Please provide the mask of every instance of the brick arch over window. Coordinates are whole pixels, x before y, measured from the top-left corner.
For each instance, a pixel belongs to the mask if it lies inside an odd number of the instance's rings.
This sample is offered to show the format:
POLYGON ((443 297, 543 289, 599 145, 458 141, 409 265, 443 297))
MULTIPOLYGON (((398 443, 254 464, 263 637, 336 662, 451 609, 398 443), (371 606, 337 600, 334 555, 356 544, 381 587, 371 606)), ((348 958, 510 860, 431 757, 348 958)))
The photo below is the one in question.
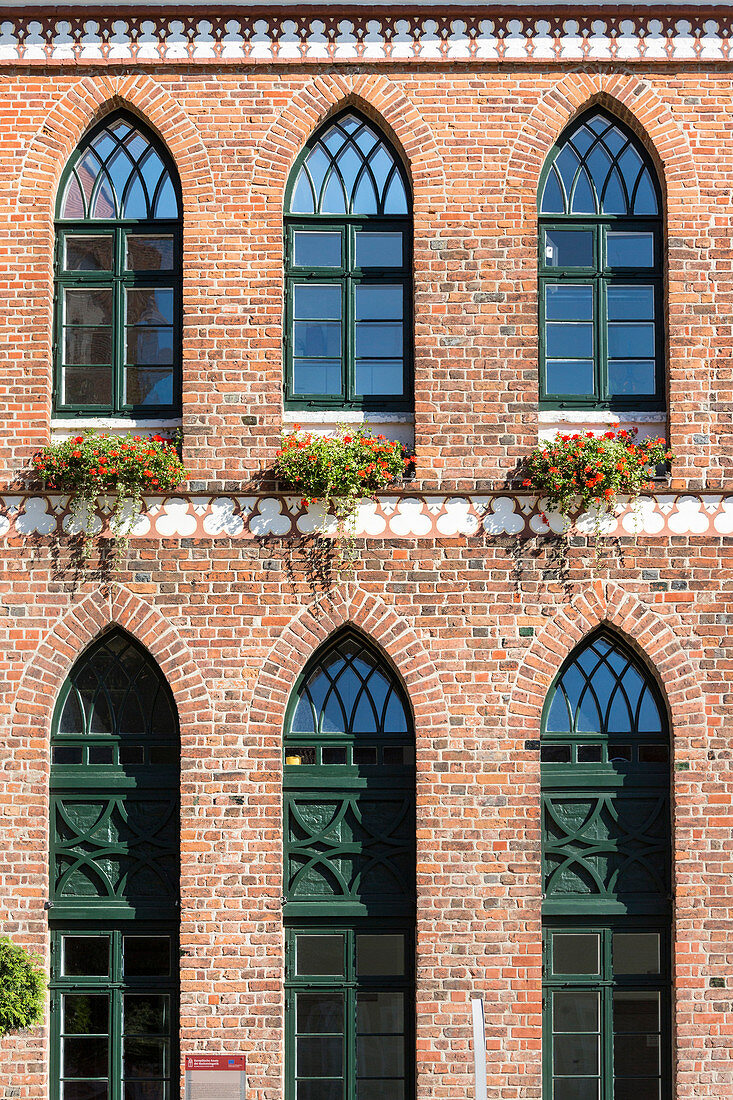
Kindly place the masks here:
POLYGON ((417 110, 396 84, 381 76, 322 76, 297 93, 260 143, 253 173, 252 196, 282 209, 284 193, 291 168, 308 138, 331 116, 352 105, 378 125, 402 154, 412 182, 415 209, 427 202, 427 193, 446 190, 443 162, 430 129, 417 110))
POLYGON ((599 106, 618 116, 643 142, 656 164, 661 185, 666 194, 666 214, 669 221, 682 217, 682 206, 688 209, 699 202, 699 189, 692 152, 688 142, 669 108, 654 90, 638 77, 622 73, 603 72, 599 73, 574 73, 566 77, 544 96, 534 109, 514 143, 507 167, 505 200, 514 206, 519 202, 525 222, 536 219, 538 182, 547 155, 568 124, 590 107, 599 106))
POLYGON ((281 738, 288 701, 295 683, 312 654, 335 632, 347 626, 362 633, 385 654, 404 684, 413 713, 419 759, 421 740, 424 745, 448 735, 449 725, 443 692, 430 655, 416 632, 381 600, 371 596, 356 586, 350 586, 334 593, 317 608, 305 610, 285 630, 262 665, 254 688, 250 714, 250 728, 253 736, 281 738))
POLYGON ((137 596, 121 588, 115 588, 108 598, 95 592, 79 602, 57 621, 39 645, 17 688, 12 735, 24 742, 36 741, 41 733, 47 748, 52 712, 59 692, 76 659, 104 631, 113 626, 121 627, 148 650, 159 666, 170 687, 178 710, 182 742, 194 732, 209 731, 213 721, 213 711, 206 684, 185 643, 167 619, 137 596))
POLYGON ((564 660, 589 633, 602 625, 616 630, 654 675, 664 692, 669 709, 675 759, 704 759, 703 743, 706 729, 704 696, 700 686, 701 674, 690 654, 695 644, 683 622, 673 613, 666 610, 664 618, 613 582, 598 582, 551 619, 534 640, 518 672, 511 695, 509 714, 517 737, 532 739, 540 737, 542 710, 547 693, 564 660))
POLYGON ((178 103, 148 75, 84 78, 68 90, 46 117, 42 127, 32 141, 26 154, 18 184, 17 211, 22 214, 29 208, 47 209, 51 218, 58 184, 64 166, 86 131, 112 110, 122 108, 129 110, 155 131, 168 147, 179 172, 183 196, 184 219, 195 218, 199 204, 214 202, 215 192, 208 154, 196 128, 178 103))

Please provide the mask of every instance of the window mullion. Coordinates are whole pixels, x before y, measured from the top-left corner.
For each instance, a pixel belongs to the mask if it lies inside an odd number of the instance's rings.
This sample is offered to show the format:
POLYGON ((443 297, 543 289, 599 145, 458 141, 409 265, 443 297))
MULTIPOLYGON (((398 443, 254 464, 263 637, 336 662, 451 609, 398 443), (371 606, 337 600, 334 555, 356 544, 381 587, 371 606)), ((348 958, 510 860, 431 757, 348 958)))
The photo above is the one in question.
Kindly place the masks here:
POLYGON ((122 374, 123 370, 125 333, 124 316, 125 297, 124 292, 124 260, 123 256, 124 240, 124 234, 122 229, 118 227, 115 232, 115 246, 114 297, 113 332, 114 336, 113 345, 113 412, 118 414, 122 411, 123 383, 122 374))

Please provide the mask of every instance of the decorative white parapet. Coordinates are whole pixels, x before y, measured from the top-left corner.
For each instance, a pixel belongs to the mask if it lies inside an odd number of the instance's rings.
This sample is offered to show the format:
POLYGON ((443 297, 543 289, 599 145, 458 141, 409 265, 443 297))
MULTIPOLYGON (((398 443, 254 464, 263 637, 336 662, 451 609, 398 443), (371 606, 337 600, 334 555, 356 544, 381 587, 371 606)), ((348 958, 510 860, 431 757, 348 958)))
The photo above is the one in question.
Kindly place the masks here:
MULTIPOLYGON (((354 535, 379 540, 461 539, 466 537, 513 536, 521 538, 561 534, 566 530, 562 516, 544 510, 544 502, 533 495, 503 493, 469 494, 404 494, 387 494, 362 502, 354 520, 354 535)), ((325 514, 322 503, 303 507, 299 496, 268 494, 236 495, 182 495, 166 497, 145 497, 144 510, 131 525, 130 536, 134 539, 194 539, 206 541, 221 539, 298 538, 336 529, 336 518, 325 514)), ((641 498, 633 504, 621 503, 615 515, 602 519, 600 533, 608 537, 733 536, 733 495, 662 493, 641 498)), ((6 540, 77 535, 80 526, 70 512, 68 494, 7 494, 0 496, 0 538, 6 540)), ((94 534, 109 534, 114 502, 101 497, 97 511, 87 525, 94 534)), ((574 530, 581 535, 593 534, 597 525, 593 513, 574 516, 574 530)))
POLYGON ((382 7, 357 3, 350 6, 311 5, 234 7, 205 3, 192 7, 107 5, 110 10, 81 2, 64 7, 0 6, 0 62, 87 64, 184 62, 205 64, 346 61, 537 62, 669 62, 729 61, 733 34, 733 10, 721 5, 654 3, 631 7, 600 2, 562 5, 526 4, 465 8, 431 3, 382 7))

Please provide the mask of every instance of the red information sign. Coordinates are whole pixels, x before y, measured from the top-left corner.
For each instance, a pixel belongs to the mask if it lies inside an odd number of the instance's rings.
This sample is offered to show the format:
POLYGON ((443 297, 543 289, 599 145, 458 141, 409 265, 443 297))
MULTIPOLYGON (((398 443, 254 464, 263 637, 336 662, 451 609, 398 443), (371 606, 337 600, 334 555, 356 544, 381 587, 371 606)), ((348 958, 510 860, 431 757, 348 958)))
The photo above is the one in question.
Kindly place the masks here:
POLYGON ((185 1056, 185 1066, 186 1100, 245 1100, 245 1055, 217 1055, 191 1054, 185 1056))
POLYGON ((185 1070, 234 1071, 240 1071, 246 1068, 244 1055, 185 1055, 185 1070))

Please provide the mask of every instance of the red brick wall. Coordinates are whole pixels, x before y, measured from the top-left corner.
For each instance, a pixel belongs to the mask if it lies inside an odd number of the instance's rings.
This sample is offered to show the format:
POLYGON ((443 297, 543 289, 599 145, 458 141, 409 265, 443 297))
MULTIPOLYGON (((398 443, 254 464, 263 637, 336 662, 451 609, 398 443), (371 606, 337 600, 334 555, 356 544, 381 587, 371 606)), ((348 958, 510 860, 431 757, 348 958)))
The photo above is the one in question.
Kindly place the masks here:
MULTIPOLYGON (((359 544, 358 562, 325 593, 311 577, 302 551, 278 540, 137 542, 108 577, 95 564, 80 578, 61 551, 45 542, 5 548, 0 567, 0 811, 2 927, 28 945, 46 951, 48 738, 53 701, 77 653, 111 621, 129 629, 158 659, 177 699, 182 727, 182 1031, 184 1051, 238 1048, 247 1053, 251 1100, 281 1100, 283 1071, 280 744, 284 707, 296 674, 322 639, 347 620, 369 633, 401 672, 414 708, 418 750, 418 1100, 461 1100, 472 1095, 469 994, 485 995, 491 1098, 540 1097, 540 975, 539 763, 524 741, 537 738, 543 695, 569 648, 598 622, 611 621, 656 670, 669 701, 675 760, 675 1054, 678 1100, 717 1100, 733 1094, 733 824, 730 738, 733 599, 733 549, 726 539, 624 539, 600 568, 586 548, 570 547, 565 565, 552 543, 480 536, 475 539, 359 544)), ((0 398, 6 414, 0 456, 8 481, 49 433, 52 214, 55 188, 66 158, 89 123, 122 102, 141 115, 167 140, 181 171, 185 211, 184 455, 197 481, 242 488, 273 454, 281 423, 281 211, 285 179, 303 140, 328 113, 351 101, 382 122, 410 163, 415 212, 416 426, 420 479, 428 487, 483 489, 500 482, 537 438, 536 183, 542 160, 567 121, 584 105, 599 100, 635 126, 663 169, 667 205, 670 425, 680 487, 721 486, 733 461, 731 343, 733 146, 730 142, 733 80, 724 69, 691 64, 565 72, 561 66, 391 67, 359 67, 220 69, 171 65, 144 72, 4 69, 0 118, 0 329, 6 351, 0 398)), ((0 1039, 0 1087, 21 1100, 47 1097, 46 1030, 0 1039)))

